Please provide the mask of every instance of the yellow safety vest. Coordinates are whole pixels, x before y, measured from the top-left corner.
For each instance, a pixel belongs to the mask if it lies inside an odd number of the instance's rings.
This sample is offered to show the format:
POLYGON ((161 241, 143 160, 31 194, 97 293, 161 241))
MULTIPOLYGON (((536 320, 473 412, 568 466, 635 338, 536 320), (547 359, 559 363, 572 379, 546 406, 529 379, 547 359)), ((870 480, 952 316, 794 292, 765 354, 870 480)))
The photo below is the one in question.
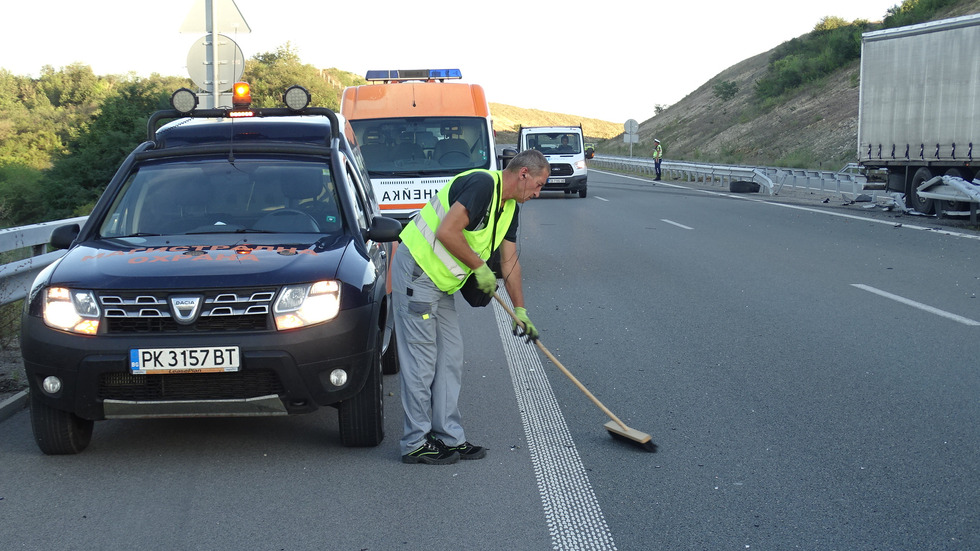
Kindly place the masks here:
POLYGON ((438 228, 450 210, 449 191, 455 180, 475 172, 485 172, 494 177, 495 185, 490 207, 490 216, 485 228, 474 231, 463 230, 463 234, 471 249, 486 261, 502 242, 512 222, 516 208, 516 200, 506 200, 501 210, 499 205, 501 197, 501 171, 474 169, 458 175, 440 190, 413 218, 400 234, 401 243, 410 250, 415 260, 440 290, 450 294, 460 289, 472 270, 448 251, 436 238, 438 228), (495 243, 491 243, 493 235, 495 243))

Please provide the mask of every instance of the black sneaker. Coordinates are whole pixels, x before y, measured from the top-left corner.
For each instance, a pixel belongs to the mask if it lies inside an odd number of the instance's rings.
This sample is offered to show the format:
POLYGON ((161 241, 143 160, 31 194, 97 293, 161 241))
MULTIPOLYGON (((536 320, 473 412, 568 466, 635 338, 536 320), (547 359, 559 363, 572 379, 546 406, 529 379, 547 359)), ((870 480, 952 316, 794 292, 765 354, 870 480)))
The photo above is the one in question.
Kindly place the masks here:
POLYGON ((448 450, 458 453, 461 459, 466 460, 472 460, 481 459, 486 456, 486 448, 479 446, 475 446, 467 441, 460 445, 459 446, 449 447, 448 450))
POLYGON ((459 454, 460 459, 468 460, 483 459, 486 455, 486 448, 473 445, 467 441, 458 446, 448 446, 440 439, 435 436, 430 432, 426 435, 427 441, 433 444, 439 448, 450 453, 455 452, 459 454))
POLYGON ((451 451, 428 440, 426 440, 419 448, 409 453, 402 456, 402 463, 416 464, 419 463, 441 465, 456 463, 460 458, 460 454, 455 451, 451 451))

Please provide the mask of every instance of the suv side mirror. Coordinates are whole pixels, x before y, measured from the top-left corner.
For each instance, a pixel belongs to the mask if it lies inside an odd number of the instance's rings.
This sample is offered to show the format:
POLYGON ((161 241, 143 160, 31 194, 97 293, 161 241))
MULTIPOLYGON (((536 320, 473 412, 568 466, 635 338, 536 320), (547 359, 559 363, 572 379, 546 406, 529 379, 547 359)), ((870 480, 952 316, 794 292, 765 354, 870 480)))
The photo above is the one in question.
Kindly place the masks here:
POLYGON ((402 230, 402 225, 399 221, 392 218, 380 216, 376 216, 372 219, 371 228, 363 232, 363 239, 378 242, 393 242, 398 240, 398 237, 402 230))
POLYGON ((501 170, 502 169, 506 168, 509 163, 518 153, 515 149, 506 148, 502 150, 502 154, 498 158, 501 170))
POLYGON ((60 226, 53 230, 50 241, 52 247, 56 249, 68 249, 80 233, 80 226, 77 224, 72 224, 68 225, 60 226))

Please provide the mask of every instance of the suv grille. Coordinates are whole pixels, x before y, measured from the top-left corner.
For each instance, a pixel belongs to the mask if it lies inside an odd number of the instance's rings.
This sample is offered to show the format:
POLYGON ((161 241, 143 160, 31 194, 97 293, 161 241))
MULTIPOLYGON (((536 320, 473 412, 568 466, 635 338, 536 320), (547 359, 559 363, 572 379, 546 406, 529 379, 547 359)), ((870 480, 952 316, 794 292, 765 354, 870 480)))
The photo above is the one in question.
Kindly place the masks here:
POLYGON ((272 370, 246 370, 237 372, 223 373, 169 374, 136 375, 125 372, 106 372, 101 374, 98 389, 98 400, 110 399, 136 401, 244 399, 275 394, 281 395, 285 392, 277 375, 272 370))
POLYGON ((550 176, 567 176, 575 174, 571 165, 566 163, 557 163, 555 164, 551 164, 551 169, 550 176))
POLYGON ((102 308, 108 333, 206 332, 271 330, 271 305, 278 289, 273 288, 257 289, 240 289, 236 291, 224 291, 210 290, 198 292, 175 293, 166 291, 145 291, 103 292, 99 294, 99 301, 102 308), (181 324, 176 319, 168 299, 175 295, 200 297, 199 313, 191 323, 181 324))

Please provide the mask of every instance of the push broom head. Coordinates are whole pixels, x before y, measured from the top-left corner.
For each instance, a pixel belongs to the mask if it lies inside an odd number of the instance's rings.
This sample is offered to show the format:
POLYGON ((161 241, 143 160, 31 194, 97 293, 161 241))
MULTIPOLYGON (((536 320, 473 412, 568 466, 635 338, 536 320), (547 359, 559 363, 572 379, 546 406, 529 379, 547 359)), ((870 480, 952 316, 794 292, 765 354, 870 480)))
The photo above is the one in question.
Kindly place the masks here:
POLYGON ((657 446, 652 441, 650 435, 628 427, 621 426, 614 421, 609 421, 604 426, 615 439, 636 445, 648 452, 653 453, 657 452, 657 446))

